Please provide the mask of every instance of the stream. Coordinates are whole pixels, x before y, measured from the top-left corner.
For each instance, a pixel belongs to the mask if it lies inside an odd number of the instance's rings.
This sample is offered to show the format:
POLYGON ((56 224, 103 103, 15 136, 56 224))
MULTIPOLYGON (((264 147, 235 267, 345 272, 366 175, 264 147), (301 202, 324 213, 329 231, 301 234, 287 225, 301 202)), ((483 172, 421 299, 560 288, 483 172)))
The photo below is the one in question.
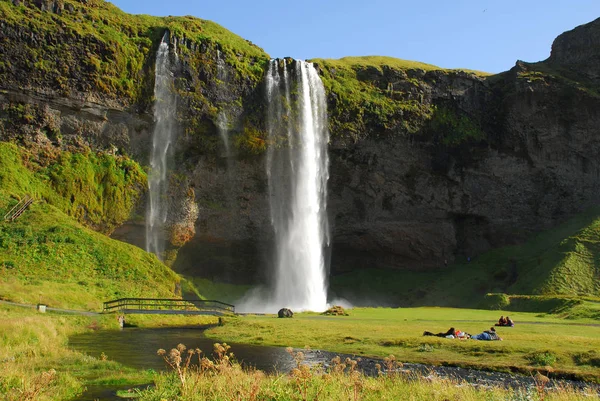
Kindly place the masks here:
MULTIPOLYGON (((119 331, 100 331, 70 336, 69 343, 70 348, 98 358, 103 354, 109 359, 137 369, 145 370, 150 369, 158 371, 167 369, 166 362, 155 352, 159 349, 169 350, 181 343, 189 349, 201 348, 203 354, 212 357, 213 344, 220 341, 204 337, 204 330, 189 328, 166 328, 162 329, 127 329, 119 331)), ((477 386, 490 387, 494 386, 518 388, 532 388, 535 384, 532 377, 515 374, 485 371, 444 366, 431 366, 419 364, 405 363, 402 370, 408 373, 416 374, 423 377, 436 377, 450 378, 477 386)), ((269 373, 287 372, 295 366, 295 362, 283 347, 275 347, 228 343, 238 362, 247 367, 253 367, 269 373)), ((123 400, 116 396, 116 392, 133 386, 115 386, 111 388, 96 386, 88 386, 88 390, 75 401, 114 400, 123 400)), ((347 356, 357 358, 351 355, 344 355, 317 350, 302 350, 305 354, 305 363, 311 365, 322 364, 326 369, 334 356, 340 355, 343 359, 347 356)), ((589 393, 600 395, 600 386, 588 383, 564 380, 551 380, 548 388, 567 385, 583 390, 587 389, 589 393)), ((357 366, 367 375, 377 375, 376 365, 381 360, 363 357, 357 366)))

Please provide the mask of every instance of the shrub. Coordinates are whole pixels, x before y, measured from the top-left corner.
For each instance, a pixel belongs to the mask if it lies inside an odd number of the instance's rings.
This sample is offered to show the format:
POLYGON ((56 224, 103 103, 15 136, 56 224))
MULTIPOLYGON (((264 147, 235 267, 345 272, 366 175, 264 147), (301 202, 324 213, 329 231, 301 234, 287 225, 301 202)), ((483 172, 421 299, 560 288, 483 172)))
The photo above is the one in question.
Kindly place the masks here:
POLYGON ((485 309, 496 310, 503 310, 507 308, 510 304, 511 300, 509 296, 505 294, 501 293, 489 293, 485 295, 483 306, 485 309))
POLYGON ((557 361, 557 356, 553 352, 549 351, 545 351, 543 352, 538 352, 532 353, 526 356, 526 360, 527 359, 531 365, 538 366, 553 366, 557 361))
POLYGON ((344 309, 342 306, 336 305, 337 306, 333 306, 321 314, 323 315, 327 315, 344 316, 348 316, 348 314, 344 309))

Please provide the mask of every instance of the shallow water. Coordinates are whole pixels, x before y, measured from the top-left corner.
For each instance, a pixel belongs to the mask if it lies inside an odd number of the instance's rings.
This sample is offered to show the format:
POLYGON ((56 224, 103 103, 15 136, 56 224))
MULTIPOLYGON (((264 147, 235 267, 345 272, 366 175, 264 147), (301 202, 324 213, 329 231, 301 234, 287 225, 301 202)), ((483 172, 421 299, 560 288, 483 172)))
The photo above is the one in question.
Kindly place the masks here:
MULTIPOLYGON (((167 366, 162 357, 157 354, 157 350, 162 348, 168 351, 181 343, 189 349, 200 348, 205 356, 212 357, 213 344, 220 341, 206 338, 201 329, 172 328, 158 329, 126 329, 119 331, 98 331, 73 336, 69 338, 69 347, 95 357, 99 357, 103 353, 111 360, 119 362, 124 365, 139 369, 166 370, 167 366)), ((294 362, 289 354, 283 348, 230 343, 230 352, 234 353, 236 360, 240 362, 245 366, 251 366, 267 372, 282 371, 287 371, 294 366, 294 362)))
MULTIPOLYGON (((205 356, 212 357, 213 345, 217 340, 205 338, 203 329, 184 328, 145 329, 126 328, 120 331, 99 331, 76 335, 69 338, 69 347, 76 350, 98 358, 104 353, 108 359, 136 369, 167 370, 167 365, 161 356, 157 355, 157 350, 162 348, 168 351, 181 343, 189 349, 200 348, 205 356)), ((230 352, 234 353, 236 360, 246 367, 253 367, 268 372, 285 372, 290 370, 295 364, 290 355, 281 347, 256 346, 230 343, 231 347, 230 352)), ((123 399, 116 396, 117 390, 125 390, 135 386, 88 386, 87 391, 75 400, 78 401, 92 401, 99 400, 114 401, 123 399)))

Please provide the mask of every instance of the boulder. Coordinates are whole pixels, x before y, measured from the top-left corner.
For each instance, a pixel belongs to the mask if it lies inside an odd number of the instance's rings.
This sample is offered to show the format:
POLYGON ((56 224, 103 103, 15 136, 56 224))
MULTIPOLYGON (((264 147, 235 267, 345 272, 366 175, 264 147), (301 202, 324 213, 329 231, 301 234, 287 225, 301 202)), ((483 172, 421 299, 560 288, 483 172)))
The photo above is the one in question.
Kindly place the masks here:
POLYGON ((293 317, 293 313, 290 309, 286 308, 283 308, 278 311, 278 317, 281 318, 289 318, 293 317))

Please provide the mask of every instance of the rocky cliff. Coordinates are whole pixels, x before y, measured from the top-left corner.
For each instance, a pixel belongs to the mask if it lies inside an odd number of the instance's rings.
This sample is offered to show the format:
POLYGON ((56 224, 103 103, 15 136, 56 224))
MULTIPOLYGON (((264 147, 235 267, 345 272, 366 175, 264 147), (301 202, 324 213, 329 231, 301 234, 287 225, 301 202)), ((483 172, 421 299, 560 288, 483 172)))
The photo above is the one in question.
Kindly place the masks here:
MULTIPOLYGON (((328 93, 331 138, 330 150, 329 212, 332 233, 331 260, 333 272, 374 267, 397 269, 435 269, 456 258, 472 257, 494 247, 521 242, 531 234, 553 226, 599 202, 598 132, 600 112, 598 52, 600 19, 557 37, 549 60, 534 64, 519 62, 510 71, 493 76, 467 71, 445 70, 429 65, 384 58, 353 58, 315 61, 328 93)), ((180 130, 172 164, 169 222, 171 249, 167 257, 176 269, 196 275, 245 282, 268 275, 271 238, 264 157, 266 143, 263 75, 269 57, 260 49, 210 22, 191 18, 130 16, 99 0, 1 1, 0 136, 29 148, 43 147, 75 152, 90 148, 98 152, 129 156, 143 165, 147 164, 152 128, 152 92, 154 55, 165 30, 170 33, 171 51, 180 60, 175 75, 180 130), (227 154, 218 130, 225 129, 233 151, 227 154), (219 126, 219 115, 227 115, 227 127, 219 126)), ((112 233, 114 237, 143 245, 143 192, 135 214, 112 233)))

